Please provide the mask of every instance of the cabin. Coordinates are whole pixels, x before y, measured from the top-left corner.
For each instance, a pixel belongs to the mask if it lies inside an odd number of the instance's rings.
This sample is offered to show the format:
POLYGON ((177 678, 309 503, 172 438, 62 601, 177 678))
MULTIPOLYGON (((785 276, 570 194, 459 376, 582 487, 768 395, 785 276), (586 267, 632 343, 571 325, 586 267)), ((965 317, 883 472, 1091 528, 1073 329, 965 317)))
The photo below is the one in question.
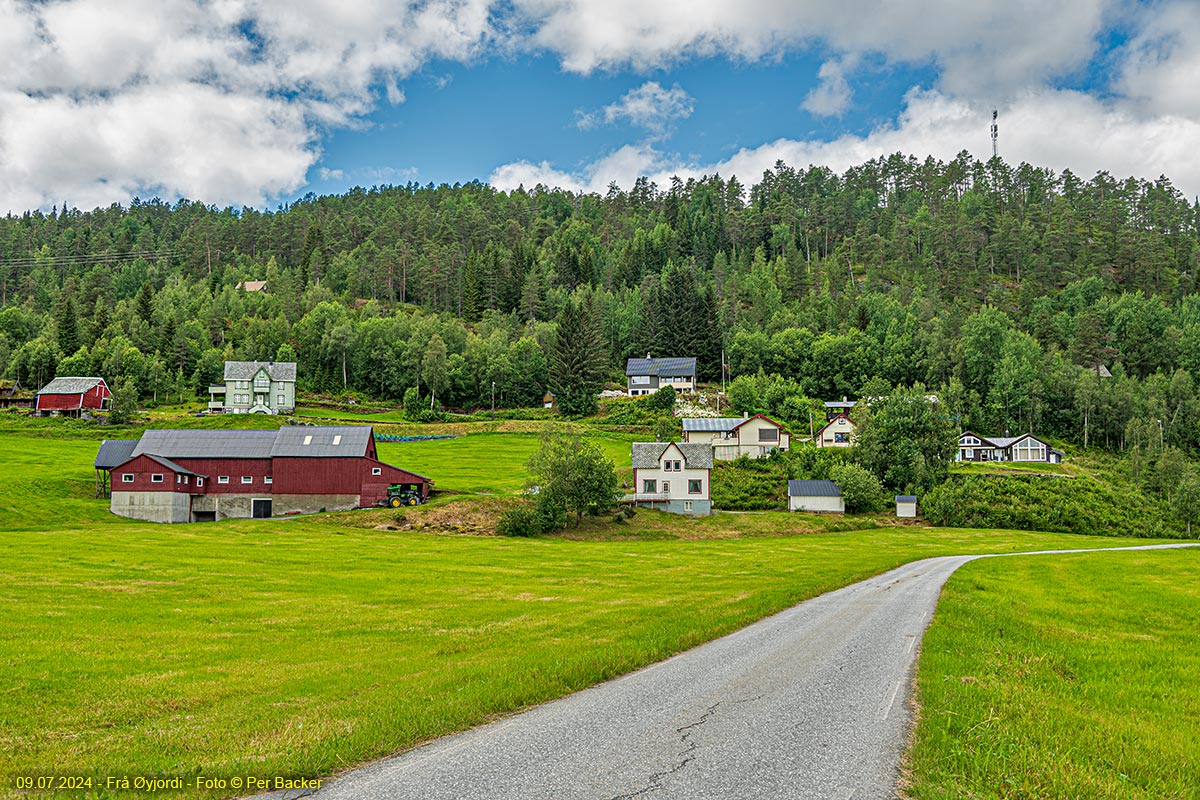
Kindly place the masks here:
POLYGON ((646 358, 628 358, 626 371, 628 395, 633 396, 652 394, 664 387, 670 386, 681 392, 695 392, 697 380, 696 358, 652 358, 648 352, 646 358))
POLYGON ((0 409, 7 408, 32 408, 34 404, 35 393, 22 388, 18 380, 0 380, 0 409))
POLYGON ((788 480, 788 510, 792 512, 802 511, 806 512, 845 513, 845 505, 843 496, 838 486, 832 480, 788 480))
POLYGON ((813 435, 813 443, 818 447, 849 447, 853 445, 857 427, 849 417, 844 414, 837 414, 813 435))
POLYGON ((781 424, 762 414, 751 416, 747 415, 733 418, 686 418, 682 420, 684 442, 710 444, 713 448, 713 455, 716 460, 732 460, 744 455, 750 458, 761 458, 776 450, 790 450, 791 435, 781 424))
POLYGON ((110 509, 116 515, 156 522, 175 523, 218 520, 228 518, 263 518, 285 514, 352 509, 383 504, 389 487, 398 484, 427 498, 432 482, 427 478, 379 461, 372 428, 365 426, 323 427, 296 426, 273 431, 251 430, 146 430, 139 440, 116 440, 103 442, 95 463, 96 471, 109 473, 110 509))
POLYGON ((35 408, 40 415, 52 414, 59 415, 79 416, 86 412, 107 409, 111 401, 111 392, 102 377, 57 377, 36 393, 35 408))
POLYGON ((258 281, 246 280, 237 282, 236 289, 240 291, 254 293, 263 292, 267 291, 267 281, 258 281))
POLYGON ((959 435, 959 449, 955 460, 959 462, 1024 462, 1061 463, 1065 454, 1030 433, 1015 437, 986 437, 968 430, 959 435))
POLYGON ((632 457, 634 492, 625 496, 624 502, 683 515, 706 516, 711 513, 711 471, 713 464, 713 447, 708 444, 677 442, 653 442, 632 444, 632 457))
POLYGON ((912 495, 899 495, 895 496, 896 510, 897 517, 902 518, 917 518, 917 497, 912 495))

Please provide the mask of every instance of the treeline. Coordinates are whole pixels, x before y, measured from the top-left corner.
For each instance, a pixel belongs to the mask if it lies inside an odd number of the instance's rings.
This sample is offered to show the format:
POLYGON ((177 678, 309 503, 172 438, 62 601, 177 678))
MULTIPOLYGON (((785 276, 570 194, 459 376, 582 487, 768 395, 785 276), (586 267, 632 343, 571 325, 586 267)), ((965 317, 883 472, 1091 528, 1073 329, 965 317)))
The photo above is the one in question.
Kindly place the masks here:
POLYGON ((271 212, 154 201, 83 212, 67 207, 0 219, 0 361, 5 375, 35 388, 57 373, 97 373, 134 384, 144 400, 202 392, 227 358, 296 358, 303 389, 398 400, 414 386, 429 404, 460 408, 491 405, 514 406, 534 404, 545 390, 569 388, 567 360, 588 366, 587 384, 619 379, 630 355, 696 355, 703 380, 719 381, 724 349, 738 407, 773 410, 806 427, 808 400, 869 395, 885 386, 925 384, 956 422, 986 434, 1021 430, 1122 448, 1152 427, 1165 443, 1192 450, 1199 448, 1200 300, 1195 296, 1200 212, 1167 181, 1117 180, 1102 172, 1090 180, 994 159, 981 163, 964 154, 949 163, 891 155, 838 174, 824 168, 796 169, 780 164, 750 188, 716 176, 658 187, 645 179, 603 197, 536 188, 506 193, 481 185, 383 187, 300 201, 271 212), (241 280, 266 280, 264 294, 235 289, 241 280), (573 314, 563 336, 558 320, 573 314))

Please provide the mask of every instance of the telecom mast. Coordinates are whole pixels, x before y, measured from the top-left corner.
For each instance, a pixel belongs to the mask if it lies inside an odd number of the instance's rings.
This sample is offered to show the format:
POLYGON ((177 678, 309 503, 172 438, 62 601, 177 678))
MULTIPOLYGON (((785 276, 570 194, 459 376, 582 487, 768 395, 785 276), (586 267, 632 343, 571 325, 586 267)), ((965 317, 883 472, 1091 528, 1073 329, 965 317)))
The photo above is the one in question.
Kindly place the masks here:
POLYGON ((990 130, 992 142, 993 158, 998 157, 998 125, 997 120, 998 114, 998 110, 993 110, 992 122, 990 130))

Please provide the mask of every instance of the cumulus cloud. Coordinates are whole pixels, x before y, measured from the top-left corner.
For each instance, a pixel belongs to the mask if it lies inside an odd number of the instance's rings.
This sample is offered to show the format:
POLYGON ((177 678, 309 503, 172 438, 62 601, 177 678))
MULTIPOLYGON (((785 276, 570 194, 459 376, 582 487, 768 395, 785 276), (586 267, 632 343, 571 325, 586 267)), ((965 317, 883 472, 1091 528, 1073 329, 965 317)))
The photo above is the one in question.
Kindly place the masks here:
POLYGON ((392 105, 405 100, 398 82, 432 59, 470 60, 491 38, 490 0, 425 0, 421 2, 294 0, 285 5, 235 0, 70 0, 49 4, 20 0, 0 0, 0 196, 9 211, 46 205, 64 198, 80 208, 126 200, 137 193, 185 196, 219 204, 261 204, 269 197, 301 187, 318 156, 321 133, 329 128, 357 125, 374 106, 378 86, 392 105))
MULTIPOLYGON (((637 160, 605 158, 584 167, 576 174, 557 171, 550 165, 523 164, 520 171, 501 166, 491 179, 502 188, 515 188, 514 176, 528 188, 539 182, 572 190, 601 191, 613 180, 627 190, 639 174, 665 186, 672 176, 697 177, 707 174, 736 175, 745 183, 756 181, 779 160, 794 166, 824 165, 839 172, 865 161, 897 152, 949 160, 965 149, 981 160, 991 156, 990 108, 953 98, 937 90, 915 90, 908 95, 904 111, 896 123, 883 125, 863 136, 845 135, 831 141, 783 139, 741 150, 723 161, 702 164, 668 157, 649 148, 640 149, 637 160), (629 171, 638 165, 645 166, 641 172, 629 171)), ((1103 169, 1117 176, 1132 175, 1153 178, 1166 173, 1189 195, 1200 191, 1200 166, 1191 155, 1200 136, 1200 122, 1173 116, 1137 117, 1117 106, 1079 92, 1042 90, 1026 94, 1001 111, 1001 155, 1010 163, 1026 162, 1059 170, 1069 169, 1086 178, 1103 169)))
POLYGON ((638 177, 661 171, 669 162, 665 157, 649 145, 626 145, 581 169, 577 174, 554 169, 548 162, 533 163, 528 161, 515 162, 498 167, 489 178, 489 183, 503 190, 512 190, 522 186, 530 190, 538 184, 580 192, 606 193, 609 185, 613 183, 628 189, 638 177))
POLYGON ((853 69, 857 61, 856 56, 840 60, 831 60, 824 63, 818 71, 819 85, 810 91, 801 105, 802 108, 817 116, 839 116, 849 108, 852 95, 852 91, 846 77, 846 71, 853 69))
POLYGON ((601 124, 609 124, 625 121, 634 126, 643 128, 655 135, 664 133, 671 122, 688 117, 694 112, 694 99, 677 84, 667 91, 658 82, 648 81, 641 86, 628 92, 617 102, 606 106, 598 111, 579 115, 577 126, 586 130, 601 124))
POLYGON ((1200 116, 1200 91, 1196 90, 1200 76, 1200 12, 1194 2, 1169 2, 1156 7, 1154 13, 1142 15, 1136 34, 1122 50, 1122 64, 1116 85, 1121 92, 1139 104, 1143 110, 1153 113, 1186 115, 1195 118, 1200 116))

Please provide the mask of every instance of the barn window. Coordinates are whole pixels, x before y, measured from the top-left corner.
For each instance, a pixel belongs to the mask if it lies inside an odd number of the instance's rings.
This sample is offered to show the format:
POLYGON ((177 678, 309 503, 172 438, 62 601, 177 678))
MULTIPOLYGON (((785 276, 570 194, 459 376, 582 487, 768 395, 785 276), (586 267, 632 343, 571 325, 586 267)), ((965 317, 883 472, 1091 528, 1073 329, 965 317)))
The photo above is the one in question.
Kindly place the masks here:
POLYGON ((122 482, 126 483, 130 483, 134 482, 135 478, 134 474, 127 473, 122 475, 122 482))
POLYGON ((381 475, 383 470, 379 467, 373 467, 372 470, 372 475, 377 476, 381 475))
POLYGON ((229 484, 229 476, 218 476, 218 484, 229 484))
POLYGON ((253 480, 253 476, 241 476, 241 484, 252 484, 253 480))
POLYGON ((272 476, 264 476, 263 480, 264 484, 272 484, 273 480, 272 476))
POLYGON ((336 446, 340 444, 341 439, 341 435, 334 435, 332 442, 333 445, 336 446))
POLYGON ((312 435, 306 435, 303 441, 303 445, 306 446, 310 445, 312 440, 312 435))
POLYGON ((197 487, 202 487, 204 484, 204 478, 200 477, 198 477, 196 483, 197 487))
POLYGON ((185 485, 189 484, 189 477, 185 475, 186 476, 182 476, 182 481, 185 485))
POLYGON ((152 483, 164 483, 164 474, 152 474, 151 479, 152 483))

